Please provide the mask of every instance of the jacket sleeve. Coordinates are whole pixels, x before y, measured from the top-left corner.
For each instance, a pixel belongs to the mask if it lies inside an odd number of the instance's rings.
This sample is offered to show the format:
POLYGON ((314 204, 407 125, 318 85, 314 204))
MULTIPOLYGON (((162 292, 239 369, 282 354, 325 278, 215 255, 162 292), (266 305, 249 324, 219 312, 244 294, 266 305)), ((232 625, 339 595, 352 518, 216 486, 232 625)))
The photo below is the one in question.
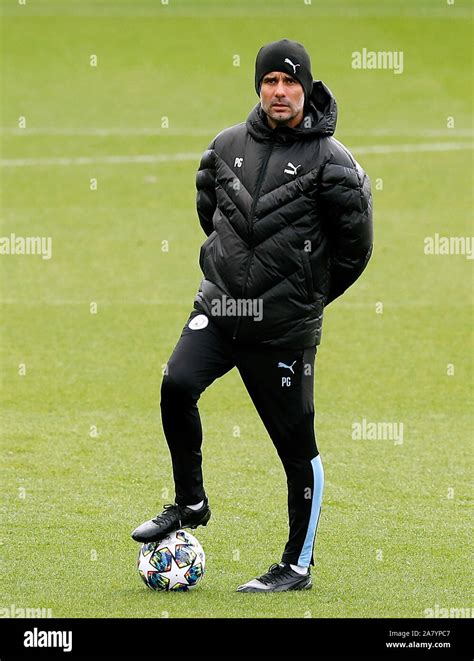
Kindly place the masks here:
POLYGON ((320 203, 329 243, 330 265, 330 287, 326 305, 339 296, 353 284, 365 269, 372 253, 373 243, 372 198, 369 178, 365 172, 346 150, 341 148, 336 157, 332 157, 324 166, 320 182, 320 203))
POLYGON ((201 226, 206 235, 209 236, 213 230, 213 224, 212 219, 217 204, 215 188, 215 155, 214 151, 215 139, 202 156, 199 168, 196 177, 196 185, 197 191, 196 202, 197 212, 201 226))

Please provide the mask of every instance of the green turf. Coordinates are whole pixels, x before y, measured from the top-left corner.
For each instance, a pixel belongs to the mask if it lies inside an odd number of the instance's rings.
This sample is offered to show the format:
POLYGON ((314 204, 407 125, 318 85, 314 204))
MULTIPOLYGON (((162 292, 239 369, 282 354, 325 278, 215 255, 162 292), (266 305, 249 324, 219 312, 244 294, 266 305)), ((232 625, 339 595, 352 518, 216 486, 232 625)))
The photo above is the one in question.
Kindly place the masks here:
POLYGON ((469 608, 469 451, 473 419, 468 415, 472 377, 472 262, 461 256, 424 256, 423 239, 436 233, 457 236, 470 235, 471 127, 468 3, 343 1, 319 3, 171 1, 166 9, 157 2, 28 2, 24 8, 4 0, 2 26, 2 189, 0 234, 53 236, 53 258, 0 256, 1 281, 2 459, 1 606, 51 608, 54 616, 422 617, 426 608, 469 608), (335 92, 341 109, 337 137, 350 146, 373 180, 383 179, 383 190, 374 190, 376 245, 373 259, 357 286, 327 309, 316 373, 317 436, 327 478, 313 573, 315 587, 311 592, 264 596, 235 594, 235 587, 278 561, 287 536, 286 484, 280 462, 235 370, 207 390, 200 405, 205 434, 204 471, 214 516, 207 528, 196 531, 208 557, 206 577, 194 593, 170 595, 146 592, 134 567, 138 546, 128 538, 130 530, 174 498, 170 464, 159 416, 160 373, 178 338, 199 283, 198 253, 203 237, 194 209, 194 177, 199 155, 219 130, 244 119, 255 102, 252 65, 259 45, 286 35, 307 44, 314 62, 313 72, 335 92), (362 48, 404 51, 405 73, 352 70, 351 52, 362 48), (362 420, 404 422, 404 443, 351 439, 352 423, 362 420), (186 154, 186 161, 104 164, 102 156, 186 154), (98 163, 13 165, 16 159, 90 157, 98 163), (367 146, 413 144, 413 153, 363 154, 367 146), (459 141, 463 150, 423 152, 415 146, 459 141), (162 116, 169 117, 169 131, 147 132, 160 128, 162 116), (97 128, 122 129, 117 134, 95 135, 97 128), (20 115, 27 118, 27 130, 15 131, 20 115), (98 55, 98 68, 88 66, 91 53, 98 55), (446 129, 447 116, 455 116, 454 130, 446 129), (98 191, 89 190, 90 178, 98 179, 98 191), (241 67, 231 66, 234 54, 240 54, 241 67), (383 314, 375 314, 376 302, 383 302, 383 314))

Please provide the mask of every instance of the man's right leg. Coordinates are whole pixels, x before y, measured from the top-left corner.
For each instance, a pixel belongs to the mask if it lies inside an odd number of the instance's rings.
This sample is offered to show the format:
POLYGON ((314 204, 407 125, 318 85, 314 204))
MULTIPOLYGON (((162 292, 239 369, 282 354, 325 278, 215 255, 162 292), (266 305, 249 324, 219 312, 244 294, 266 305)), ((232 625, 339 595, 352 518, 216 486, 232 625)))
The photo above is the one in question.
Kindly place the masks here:
POLYGON ((235 364, 232 347, 211 319, 197 311, 193 310, 182 332, 179 340, 168 362, 161 389, 161 409, 163 429, 171 455, 176 494, 175 504, 166 506, 164 512, 139 526, 131 535, 135 540, 145 542, 154 541, 179 528, 206 525, 210 512, 203 485, 201 448, 202 442, 202 429, 197 402, 203 391, 217 378, 229 371, 235 364), (197 510, 189 507, 198 503, 202 504, 197 510))
POLYGON ((197 402, 203 391, 217 378, 229 371, 234 365, 232 347, 222 335, 211 319, 199 313, 193 313, 183 330, 181 337, 167 364, 167 373, 163 378, 161 390, 161 409, 163 429, 171 455, 176 494, 175 500, 177 504, 186 506, 197 503, 205 498, 205 493, 203 488, 201 447, 202 443, 202 429, 197 402), (200 320, 204 323, 208 322, 205 327, 200 328, 200 320), (199 327, 193 330, 193 325, 199 327))

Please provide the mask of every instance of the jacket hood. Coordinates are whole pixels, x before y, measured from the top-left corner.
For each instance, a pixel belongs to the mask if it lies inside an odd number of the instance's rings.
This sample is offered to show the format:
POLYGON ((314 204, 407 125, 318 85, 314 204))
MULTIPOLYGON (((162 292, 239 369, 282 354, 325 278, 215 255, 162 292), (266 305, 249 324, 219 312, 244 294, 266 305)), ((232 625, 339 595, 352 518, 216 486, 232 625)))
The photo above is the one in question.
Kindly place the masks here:
POLYGON ((266 115, 259 102, 253 109, 248 116, 246 123, 247 130, 255 140, 262 141, 274 138, 282 142, 289 142, 314 138, 316 135, 327 136, 333 135, 336 127, 337 119, 337 105, 334 95, 322 81, 313 81, 313 87, 309 102, 305 107, 304 120, 295 128, 284 126, 273 129, 268 125, 266 115))

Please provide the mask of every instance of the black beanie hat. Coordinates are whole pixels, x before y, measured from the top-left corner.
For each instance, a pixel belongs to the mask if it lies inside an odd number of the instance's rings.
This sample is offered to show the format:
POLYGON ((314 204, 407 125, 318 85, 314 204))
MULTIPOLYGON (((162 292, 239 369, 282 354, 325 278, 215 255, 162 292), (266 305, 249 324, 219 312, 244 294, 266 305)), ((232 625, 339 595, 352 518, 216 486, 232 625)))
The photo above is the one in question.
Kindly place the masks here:
POLYGON ((313 77, 311 71, 311 63, 310 58, 303 45, 297 42, 286 39, 282 39, 265 45, 259 51, 257 55, 255 69, 255 87, 258 95, 260 93, 261 81, 264 75, 272 71, 280 71, 291 75, 302 85, 305 95, 305 102, 308 102, 312 92, 313 84, 313 77))

